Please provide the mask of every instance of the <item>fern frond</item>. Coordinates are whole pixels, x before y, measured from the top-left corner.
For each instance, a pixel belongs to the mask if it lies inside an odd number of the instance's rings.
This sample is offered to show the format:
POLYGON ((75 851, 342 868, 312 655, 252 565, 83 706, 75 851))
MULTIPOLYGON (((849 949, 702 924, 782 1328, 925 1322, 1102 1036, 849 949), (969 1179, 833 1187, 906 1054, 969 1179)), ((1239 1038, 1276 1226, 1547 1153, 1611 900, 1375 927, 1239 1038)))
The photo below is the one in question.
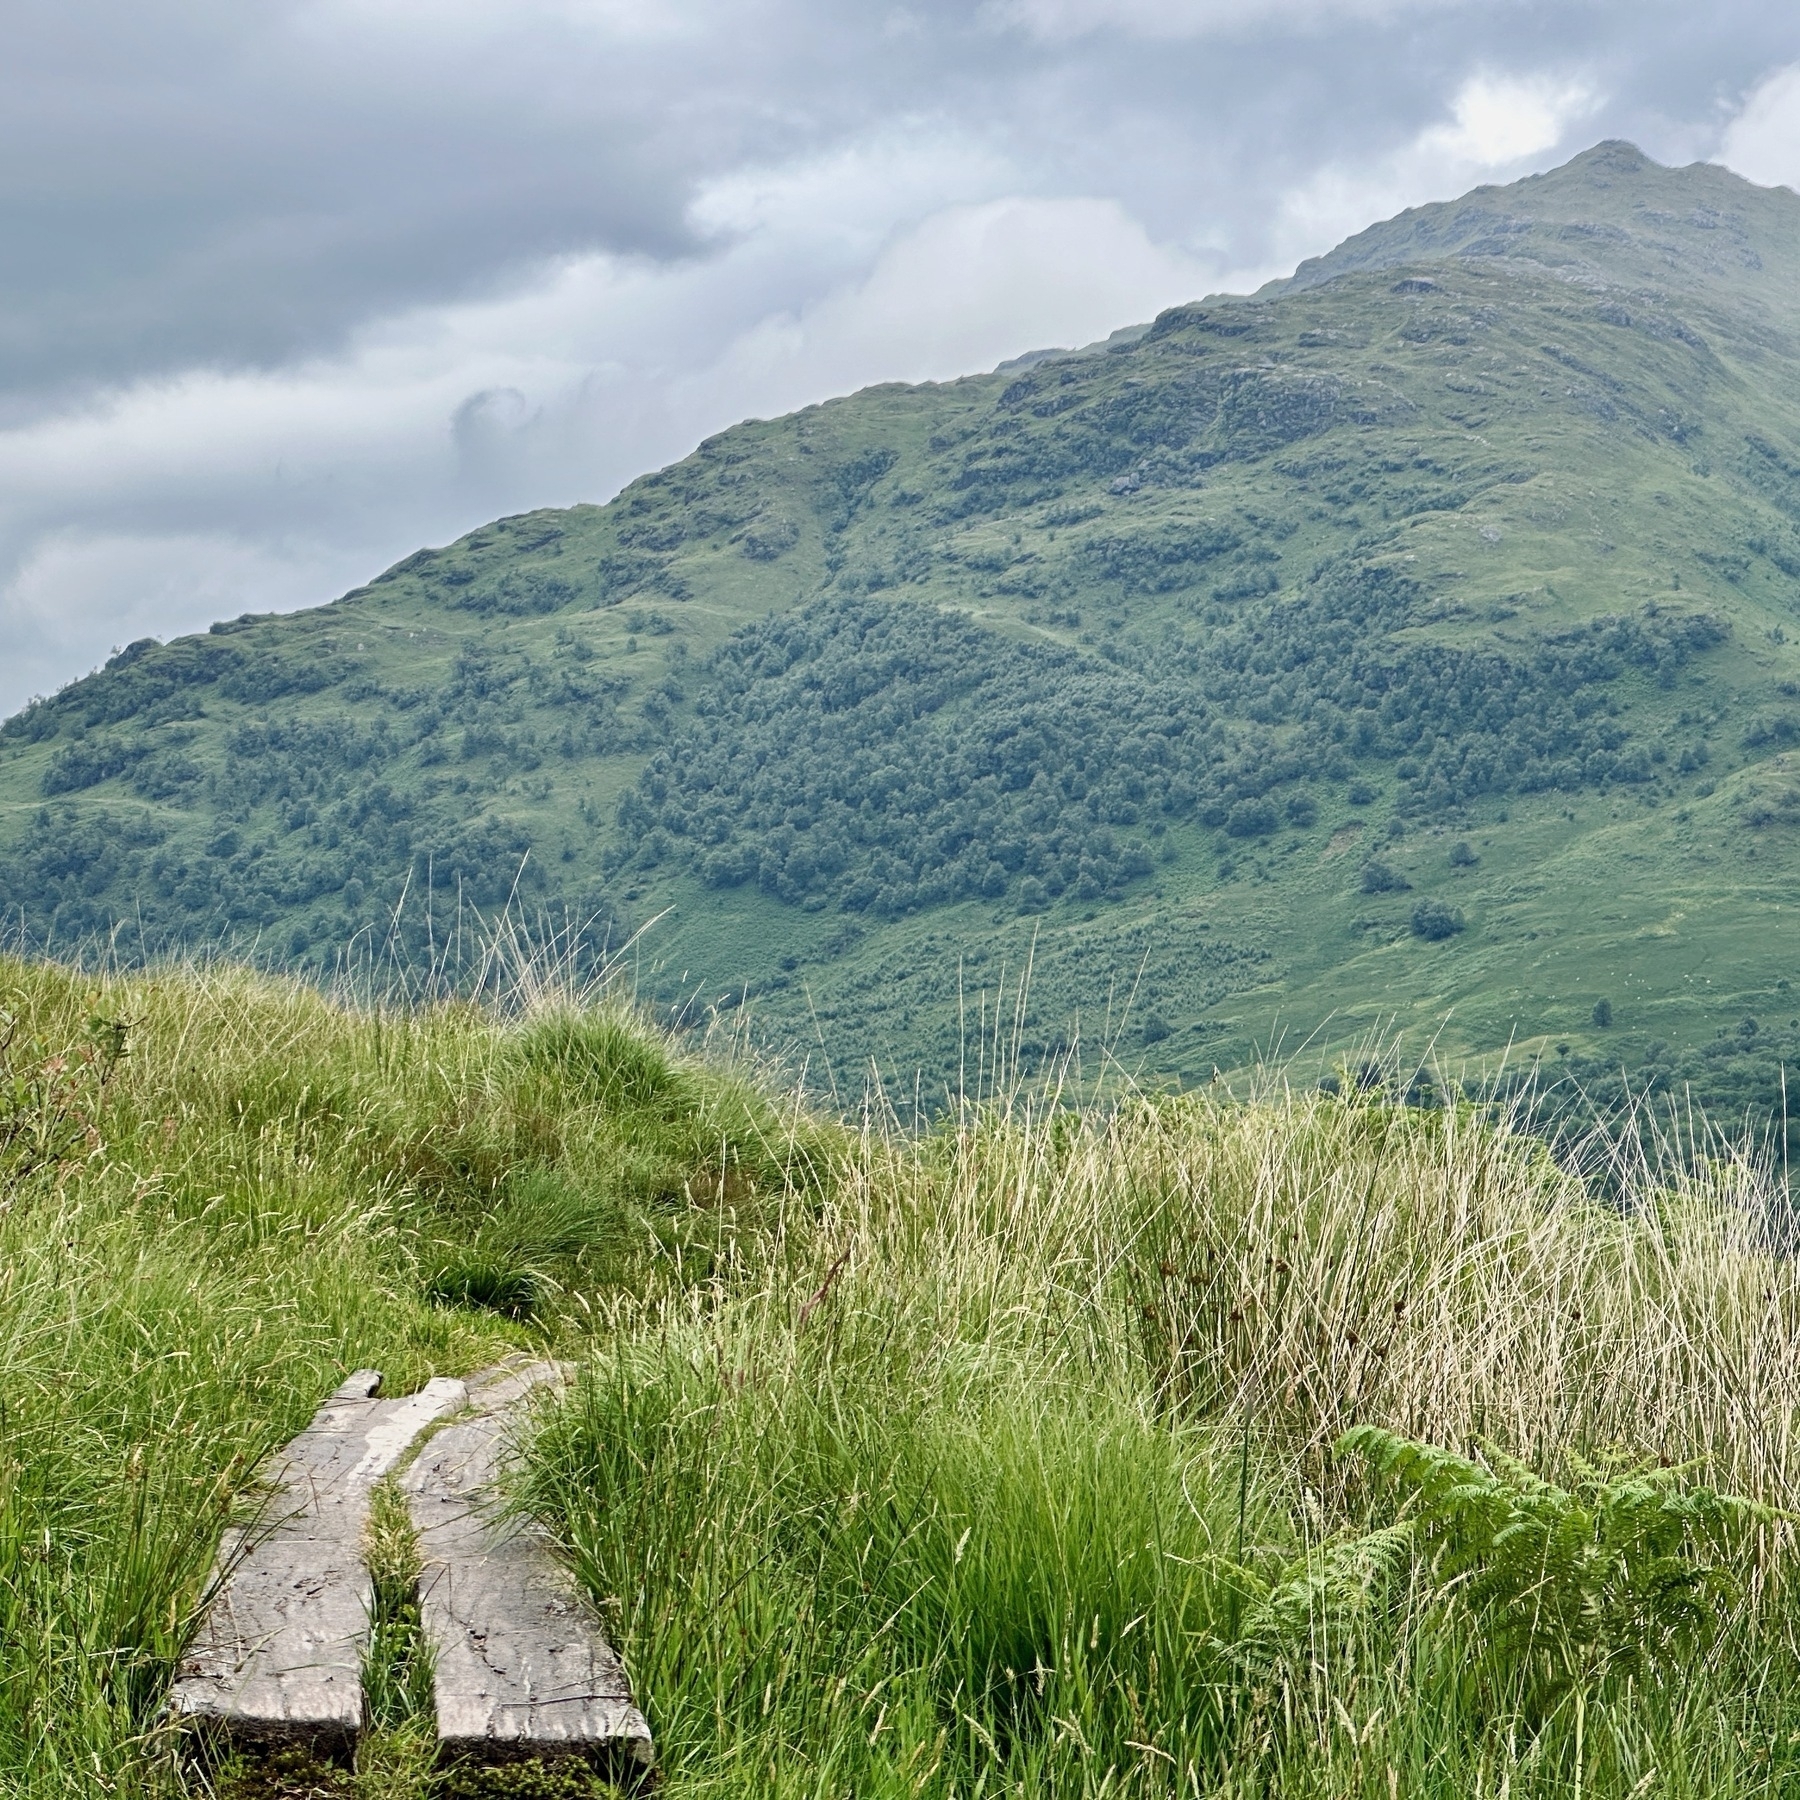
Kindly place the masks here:
POLYGON ((1541 1713, 1582 1672, 1628 1671, 1640 1677, 1671 1666, 1714 1634, 1740 1589, 1728 1559, 1745 1527, 1787 1517, 1757 1503, 1683 1483, 1691 1468, 1630 1470, 1612 1474, 1586 1459, 1570 1457, 1571 1488, 1561 1488, 1493 1445, 1482 1445, 1482 1463, 1366 1425, 1339 1438, 1338 1454, 1361 1457, 1394 1490, 1442 1594, 1456 1597, 1483 1618, 1489 1643, 1529 1688, 1531 1707, 1541 1713))
POLYGON ((1240 1658, 1261 1671, 1341 1635, 1379 1609, 1408 1567, 1414 1554, 1414 1525, 1401 1522, 1364 1535, 1323 1546, 1291 1566, 1248 1613, 1239 1646, 1240 1658))

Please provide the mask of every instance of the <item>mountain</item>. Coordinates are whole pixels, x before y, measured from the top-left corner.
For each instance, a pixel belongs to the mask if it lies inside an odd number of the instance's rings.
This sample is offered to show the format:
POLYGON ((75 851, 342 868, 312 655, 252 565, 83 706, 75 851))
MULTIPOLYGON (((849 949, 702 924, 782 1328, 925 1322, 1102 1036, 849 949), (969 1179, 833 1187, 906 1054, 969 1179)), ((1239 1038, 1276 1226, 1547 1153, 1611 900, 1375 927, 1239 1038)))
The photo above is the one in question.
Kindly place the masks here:
POLYGON ((1607 142, 1553 172, 1380 224, 1255 295, 1181 306, 1104 344, 945 384, 891 385, 724 432, 607 504, 502 519, 309 613, 245 617, 165 646, 145 641, 0 728, 0 899, 29 941, 69 947, 107 933, 126 954, 221 941, 324 972, 359 931, 424 963, 481 913, 585 921, 587 943, 631 935, 642 988, 672 1002, 750 1009, 754 1033, 857 1084, 866 1057, 933 1088, 1002 1039, 1029 1068, 1078 1035, 1157 1075, 1200 1080, 1273 1044, 1342 1046, 1395 1027, 1476 1060, 1547 1058, 1602 1086, 1623 1066, 1729 1108, 1771 1099, 1800 1032, 1788 971, 1800 835, 1800 197, 1607 142), (1030 959, 1030 1003, 1016 1022, 1013 985, 1030 959))

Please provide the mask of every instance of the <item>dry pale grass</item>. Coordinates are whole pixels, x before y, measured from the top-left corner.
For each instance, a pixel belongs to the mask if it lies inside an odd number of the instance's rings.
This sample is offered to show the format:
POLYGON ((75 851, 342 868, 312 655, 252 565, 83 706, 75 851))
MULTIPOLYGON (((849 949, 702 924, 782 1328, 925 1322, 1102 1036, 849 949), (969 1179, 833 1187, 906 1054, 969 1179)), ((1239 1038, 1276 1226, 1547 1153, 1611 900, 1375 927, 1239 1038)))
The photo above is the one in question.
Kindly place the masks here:
POLYGON ((1369 1422, 1455 1447, 1480 1436, 1547 1467, 1567 1448, 1605 1449, 1648 1462, 1704 1460, 1709 1479, 1784 1508, 1800 1505, 1800 1263, 1773 1243, 1769 1221, 1785 1211, 1774 1174, 1745 1154, 1628 1167, 1625 1190, 1572 1175, 1539 1139, 1495 1125, 1471 1109, 1434 1111, 1276 1088, 1248 1105, 1198 1096, 1132 1102, 1101 1119, 1027 1109, 973 1120, 917 1153, 867 1131, 817 1241, 818 1278, 854 1292, 864 1271, 891 1307, 895 1259, 932 1274, 910 1303, 939 1309, 944 1337, 1023 1335, 1045 1353, 1149 1368, 1159 1396, 1205 1417, 1247 1422, 1293 1455, 1316 1459, 1351 1422, 1369 1422))

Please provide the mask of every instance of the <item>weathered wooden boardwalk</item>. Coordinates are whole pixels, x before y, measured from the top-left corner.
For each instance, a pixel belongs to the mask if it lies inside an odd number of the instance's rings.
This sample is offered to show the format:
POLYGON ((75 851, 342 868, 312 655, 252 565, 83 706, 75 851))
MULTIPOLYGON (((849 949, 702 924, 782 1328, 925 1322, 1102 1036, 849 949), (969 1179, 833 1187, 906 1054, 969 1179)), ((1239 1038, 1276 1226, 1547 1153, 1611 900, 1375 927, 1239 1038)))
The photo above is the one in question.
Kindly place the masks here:
POLYGON ((248 1744, 299 1741, 338 1755, 354 1747, 363 1723, 362 1665, 369 1638, 373 1595, 363 1544, 373 1488, 396 1468, 427 1427, 450 1418, 402 1477, 422 1554, 420 1617, 434 1662, 437 1733, 445 1754, 498 1760, 580 1753, 624 1773, 652 1762, 651 1733, 599 1621, 539 1527, 506 1514, 498 1489, 524 1405, 533 1391, 565 1378, 559 1365, 513 1358, 464 1382, 440 1379, 404 1399, 379 1400, 380 1374, 362 1370, 345 1382, 272 1465, 270 1502, 255 1526, 227 1533, 216 1562, 210 1608, 172 1688, 169 1712, 176 1720, 215 1727, 248 1744))
POLYGON ((497 1484, 520 1407, 535 1388, 564 1378, 556 1364, 503 1364, 469 1383, 472 1416, 437 1433, 403 1479, 423 1557, 420 1591, 421 1617, 435 1665, 437 1733, 446 1753, 490 1759, 580 1753, 621 1765, 647 1766, 652 1758, 651 1733, 597 1617, 537 1526, 499 1511, 497 1484))
POLYGON ((353 1744, 363 1724, 362 1665, 373 1595, 363 1551, 372 1488, 395 1467, 426 1426, 466 1404, 462 1382, 442 1378, 404 1399, 378 1400, 379 1372, 362 1370, 348 1378, 277 1460, 271 1472, 272 1493, 263 1517, 247 1530, 227 1532, 214 1572, 215 1593, 198 1637, 181 1665, 170 1700, 175 1718, 213 1723, 245 1740, 305 1740, 328 1750, 353 1744))

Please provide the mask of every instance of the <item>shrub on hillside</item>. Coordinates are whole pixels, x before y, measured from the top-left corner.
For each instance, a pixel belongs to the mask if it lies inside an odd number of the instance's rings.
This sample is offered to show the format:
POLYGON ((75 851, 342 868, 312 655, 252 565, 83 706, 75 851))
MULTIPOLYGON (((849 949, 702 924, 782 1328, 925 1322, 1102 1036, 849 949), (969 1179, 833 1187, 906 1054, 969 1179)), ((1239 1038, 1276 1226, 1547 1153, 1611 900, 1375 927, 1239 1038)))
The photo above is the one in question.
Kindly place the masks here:
POLYGON ((1278 815, 1272 802, 1262 798, 1251 798, 1238 801, 1228 811, 1224 827, 1228 836, 1242 838, 1265 836, 1272 834, 1278 827, 1278 815))
POLYGON ((1464 930, 1466 922, 1462 912, 1437 899, 1427 898, 1419 901, 1412 911, 1411 928, 1413 934, 1428 942, 1442 941, 1464 930))

